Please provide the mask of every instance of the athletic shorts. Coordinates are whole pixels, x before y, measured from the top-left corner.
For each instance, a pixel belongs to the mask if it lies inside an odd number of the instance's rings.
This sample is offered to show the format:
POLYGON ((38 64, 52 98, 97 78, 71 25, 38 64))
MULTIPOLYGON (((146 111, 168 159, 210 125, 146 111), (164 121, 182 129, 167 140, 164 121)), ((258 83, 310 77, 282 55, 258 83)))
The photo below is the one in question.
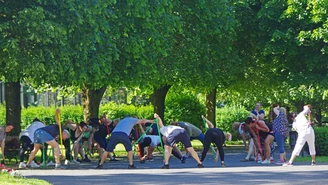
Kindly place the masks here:
POLYGON ((126 133, 122 132, 113 132, 111 135, 110 139, 107 145, 106 150, 108 152, 113 152, 114 149, 118 143, 122 143, 124 146, 127 152, 132 151, 132 145, 129 139, 129 137, 126 133))
POLYGON ((37 129, 34 133, 34 143, 39 144, 45 143, 49 141, 54 140, 54 139, 49 133, 42 129, 37 129))
POLYGON ((106 147, 106 138, 102 137, 98 135, 94 135, 94 139, 98 144, 100 147, 105 149, 106 147))
POLYGON ((179 129, 177 129, 170 133, 166 139, 166 141, 165 145, 173 147, 176 143, 181 142, 185 147, 186 148, 192 147, 189 136, 188 135, 185 130, 179 129))

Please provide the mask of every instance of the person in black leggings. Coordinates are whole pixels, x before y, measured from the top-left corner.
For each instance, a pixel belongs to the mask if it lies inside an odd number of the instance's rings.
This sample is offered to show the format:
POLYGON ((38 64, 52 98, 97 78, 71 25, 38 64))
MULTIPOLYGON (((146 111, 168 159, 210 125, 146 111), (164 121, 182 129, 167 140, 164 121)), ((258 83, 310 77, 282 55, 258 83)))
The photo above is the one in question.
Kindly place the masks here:
POLYGON ((224 159, 224 152, 223 145, 225 141, 225 136, 222 130, 218 128, 214 128, 214 125, 207 119, 203 116, 201 117, 206 121, 208 128, 209 128, 205 134, 204 147, 201 158, 201 161, 205 161, 204 160, 208 151, 210 147, 210 144, 213 143, 217 146, 217 150, 215 159, 216 163, 218 160, 218 156, 220 153, 221 165, 223 167, 225 166, 224 159))

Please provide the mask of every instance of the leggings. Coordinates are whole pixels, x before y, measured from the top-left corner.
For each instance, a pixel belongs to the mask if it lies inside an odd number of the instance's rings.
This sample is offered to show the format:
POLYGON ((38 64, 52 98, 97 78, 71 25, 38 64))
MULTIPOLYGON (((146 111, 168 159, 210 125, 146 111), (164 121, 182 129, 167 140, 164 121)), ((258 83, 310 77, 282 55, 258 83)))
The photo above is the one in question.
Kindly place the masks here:
MULTIPOLYGON (((148 144, 143 143, 145 142, 141 142, 140 145, 140 152, 142 155, 143 157, 144 153, 144 148, 150 145, 148 144)), ((182 159, 182 155, 181 157, 178 152, 176 152, 173 148, 172 153, 172 155, 179 159, 180 161, 182 159)), ((164 147, 164 143, 163 146, 163 148, 165 151, 164 147)), ((157 145, 160 146, 160 145, 161 144, 157 145)))
POLYGON ((205 161, 204 160, 209 149, 211 143, 215 143, 219 151, 221 161, 224 161, 224 154, 223 145, 225 141, 225 136, 222 130, 221 130, 217 128, 211 128, 210 130, 209 128, 205 135, 204 146, 203 153, 202 151, 201 161, 205 161))
POLYGON ((24 162, 24 159, 25 153, 28 149, 29 148, 31 152, 34 148, 34 145, 30 139, 29 137, 25 136, 21 136, 20 140, 22 145, 22 147, 20 151, 20 162, 24 162))

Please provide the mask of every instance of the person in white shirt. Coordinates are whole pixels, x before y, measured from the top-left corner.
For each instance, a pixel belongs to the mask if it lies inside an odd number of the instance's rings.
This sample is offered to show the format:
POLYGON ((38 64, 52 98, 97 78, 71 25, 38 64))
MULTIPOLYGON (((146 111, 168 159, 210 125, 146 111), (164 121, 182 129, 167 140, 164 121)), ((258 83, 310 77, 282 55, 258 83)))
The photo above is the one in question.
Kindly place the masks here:
MULTIPOLYGON (((140 144, 140 152, 142 156, 140 159, 140 163, 144 163, 147 157, 151 162, 152 160, 152 154, 155 148, 159 145, 160 145, 161 141, 160 136, 156 135, 144 135, 143 138, 142 142, 140 144), (144 148, 147 147, 148 145, 148 151, 146 155, 144 155, 144 148)), ((151 127, 147 127, 147 131, 148 130, 146 134, 154 132, 153 131, 151 127)), ((141 132, 141 134, 144 134, 145 132, 142 125, 140 124, 139 124, 141 132)))
POLYGON ((161 119, 158 114, 154 113, 154 118, 158 119, 158 124, 160 128, 160 131, 163 136, 165 152, 164 156, 164 165, 161 169, 169 169, 169 159, 172 152, 173 147, 177 144, 176 143, 180 142, 184 145, 187 150, 197 162, 198 163, 197 167, 200 168, 204 168, 204 167, 197 154, 193 148, 190 141, 190 138, 187 133, 186 130, 178 126, 164 126, 161 119))
POLYGON ((312 166, 316 165, 315 160, 316 151, 315 150, 315 136, 314 131, 311 125, 311 121, 306 119, 305 115, 307 114, 310 115, 310 105, 307 105, 303 107, 303 111, 297 115, 292 113, 293 124, 293 128, 297 131, 298 135, 297 141, 293 151, 290 159, 288 163, 283 164, 283 166, 287 167, 289 166, 293 166, 293 162, 297 156, 299 156, 300 153, 306 141, 308 143, 309 149, 310 154, 312 158, 312 166))
MULTIPOLYGON (((31 124, 23 131, 19 134, 19 138, 22 145, 20 152, 20 161, 19 168, 25 168, 26 166, 26 164, 24 162, 24 157, 25 153, 28 149, 29 148, 31 152, 34 148, 34 133, 36 130, 45 126, 39 119, 35 118, 31 124)), ((40 167, 33 161, 32 160, 31 166, 36 167, 40 167)))

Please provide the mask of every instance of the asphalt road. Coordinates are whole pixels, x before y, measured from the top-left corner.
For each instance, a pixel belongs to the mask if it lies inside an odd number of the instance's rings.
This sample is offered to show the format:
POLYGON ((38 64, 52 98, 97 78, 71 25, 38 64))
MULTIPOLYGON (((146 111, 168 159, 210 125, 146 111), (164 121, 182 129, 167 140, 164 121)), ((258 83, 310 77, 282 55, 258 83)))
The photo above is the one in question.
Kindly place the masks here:
POLYGON ((196 168, 196 162, 191 158, 187 160, 184 165, 178 160, 172 157, 170 160, 170 169, 159 169, 163 165, 161 156, 156 156, 154 162, 147 161, 145 164, 140 164, 136 158, 135 163, 138 169, 130 170, 127 169, 128 163, 126 158, 122 158, 115 162, 106 162, 102 170, 95 169, 96 165, 96 161, 89 163, 84 163, 71 165, 65 170, 39 169, 19 170, 19 173, 28 178, 32 177, 46 180, 55 185, 88 185, 92 184, 96 185, 109 184, 197 184, 219 184, 242 185, 270 184, 279 185, 288 184, 303 185, 328 184, 328 163, 320 164, 316 166, 311 166, 310 161, 306 163, 295 163, 293 167, 283 167, 279 165, 271 164, 258 164, 254 162, 238 162, 246 154, 239 152, 226 152, 225 158, 226 167, 221 167, 218 163, 214 163, 212 155, 209 153, 204 163, 205 168, 196 168))

